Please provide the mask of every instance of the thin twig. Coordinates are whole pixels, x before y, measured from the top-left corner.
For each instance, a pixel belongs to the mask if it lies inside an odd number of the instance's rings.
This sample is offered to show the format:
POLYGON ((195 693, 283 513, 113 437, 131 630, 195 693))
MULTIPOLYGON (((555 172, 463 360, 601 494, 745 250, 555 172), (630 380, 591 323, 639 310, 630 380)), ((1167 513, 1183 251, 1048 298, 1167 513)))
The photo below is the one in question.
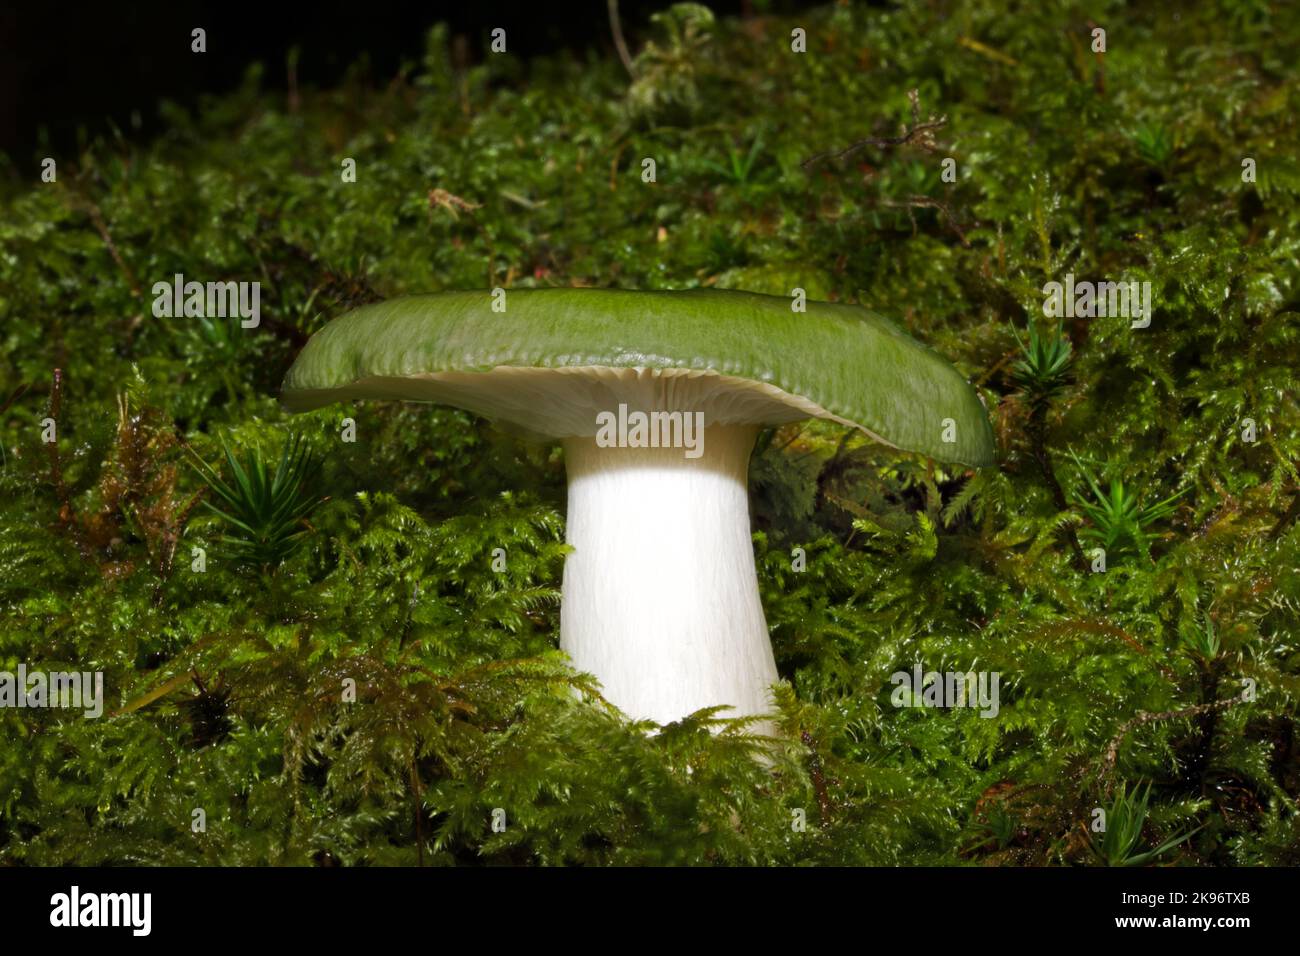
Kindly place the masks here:
POLYGON ((616 49, 620 59, 631 78, 635 81, 636 77, 634 65, 623 35, 618 5, 618 0, 607 0, 607 6, 610 25, 616 49))
MULTIPOLYGON (((1105 72, 1104 61, 1105 57, 1103 52, 1097 52, 1094 56, 1095 67, 1094 70, 1094 88, 1096 93, 1100 96, 1104 96, 1106 91, 1105 72)), ((1098 29, 1098 24, 1089 19, 1087 26, 1090 37, 1093 30, 1098 29)))
POLYGON ((815 155, 803 161, 802 165, 805 169, 826 158, 838 160, 857 152, 869 146, 884 148, 892 148, 908 145, 913 145, 928 152, 934 152, 939 148, 934 138, 934 132, 948 124, 946 115, 938 117, 932 116, 923 123, 920 118, 919 93, 914 89, 908 93, 912 108, 913 120, 912 125, 903 125, 899 136, 890 138, 868 138, 860 140, 840 150, 832 150, 815 155))
POLYGON ((959 35, 957 39, 958 44, 987 57, 1010 66, 1019 66, 1019 61, 1012 57, 973 38, 959 35))
POLYGON ((1117 762, 1119 749, 1127 735, 1136 728, 1152 722, 1191 717, 1214 711, 1225 710, 1242 702, 1242 697, 1232 697, 1212 702, 1201 704, 1175 711, 1153 712, 1139 711, 1135 717, 1123 724, 1108 746, 1102 772, 1107 775, 1113 771, 1117 762))
POLYGON ((913 194, 903 201, 881 200, 881 205, 894 208, 907 208, 912 225, 914 236, 917 230, 915 218, 911 210, 922 207, 937 209, 942 213, 949 226, 964 246, 969 248, 970 244, 947 204, 927 196, 913 194))
POLYGON ((1268 539, 1273 540, 1279 537, 1283 532, 1300 514, 1300 488, 1297 488, 1287 509, 1268 533, 1268 539))
POLYGON ((809 751, 809 758, 808 762, 810 778, 813 784, 818 804, 820 820, 824 824, 829 822, 832 810, 832 804, 824 773, 822 762, 813 737, 809 732, 803 731, 800 738, 809 751))
POLYGON ((54 441, 47 443, 50 465, 51 481, 59 498, 61 506, 60 519, 67 521, 71 513, 67 490, 62 475, 58 443, 59 418, 61 407, 62 381, 62 369, 54 369, 48 409, 48 416, 54 425, 54 441))
POLYGON ((30 383, 21 383, 4 403, 0 407, 0 414, 5 413, 30 387, 30 383))
POLYGON ((998 362, 984 372, 973 384, 977 386, 982 386, 1005 367, 1005 365, 1019 353, 1020 349, 1011 349, 1003 355, 998 362))
POLYGON ((775 452, 780 452, 797 440, 804 430, 804 425, 799 425, 785 442, 781 445, 772 449, 775 452))
POLYGON ((167 577, 171 572, 177 547, 193 511, 207 492, 206 486, 194 493, 182 508, 175 516, 172 528, 164 532, 162 548, 160 549, 158 570, 160 577, 167 577))
POLYGON ((133 296, 138 297, 142 294, 134 273, 121 255, 113 240, 99 207, 92 200, 84 199, 85 208, 112 257, 127 280, 133 296))

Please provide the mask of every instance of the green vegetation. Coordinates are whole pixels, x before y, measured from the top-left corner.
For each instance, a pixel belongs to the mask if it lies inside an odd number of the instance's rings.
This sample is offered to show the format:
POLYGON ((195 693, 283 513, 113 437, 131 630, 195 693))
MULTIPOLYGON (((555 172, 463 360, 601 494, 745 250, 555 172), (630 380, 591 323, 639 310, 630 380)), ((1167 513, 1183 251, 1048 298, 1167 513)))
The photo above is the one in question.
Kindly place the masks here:
POLYGON ((221 537, 220 542, 228 547, 230 557, 247 559, 265 574, 273 573, 311 528, 306 519, 317 504, 308 490, 319 463, 310 456, 302 442, 296 437, 285 442, 280 459, 273 472, 269 470, 260 448, 254 447, 243 464, 223 442, 224 459, 232 478, 228 482, 212 467, 195 456, 195 467, 222 508, 205 500, 204 505, 227 522, 235 533, 221 537))
POLYGON ((391 82, 354 70, 336 90, 304 91, 293 107, 252 72, 243 88, 192 113, 167 106, 168 132, 143 145, 108 136, 59 159, 56 183, 39 182, 39 154, 0 163, 0 669, 103 671, 106 713, 0 707, 0 863, 361 864, 643 863, 1300 864, 1300 472, 1300 128, 1300 7, 1218 0, 1172 11, 1050 1, 1014 17, 974 2, 875 9, 836 5, 793 18, 721 19, 688 4, 663 13, 628 72, 617 59, 491 55, 457 70, 445 29, 429 32, 426 57, 391 82), (457 410, 381 402, 334 406, 291 419, 275 402, 282 376, 309 335, 347 308, 410 292, 570 285, 653 289, 718 287, 857 303, 897 318, 978 386, 998 437, 998 464, 977 473, 894 452, 829 423, 798 423, 762 436, 750 471, 760 586, 779 668, 781 744, 765 761, 744 728, 706 711, 652 735, 621 720, 557 651, 565 478, 559 448, 525 443, 457 410), (1070 274, 1095 281, 1150 281, 1155 312, 1147 329, 1115 316, 1044 319, 1042 286, 1070 274), (153 316, 151 287, 178 274, 197 281, 260 281, 261 323, 153 316), (892 706, 890 676, 914 667, 1001 674, 999 713, 892 706), (1090 20, 1107 29, 1107 52, 1093 53, 1090 20), (807 30, 807 54, 790 52, 793 27, 807 30), (1083 551, 1107 548, 1104 573, 1083 551))

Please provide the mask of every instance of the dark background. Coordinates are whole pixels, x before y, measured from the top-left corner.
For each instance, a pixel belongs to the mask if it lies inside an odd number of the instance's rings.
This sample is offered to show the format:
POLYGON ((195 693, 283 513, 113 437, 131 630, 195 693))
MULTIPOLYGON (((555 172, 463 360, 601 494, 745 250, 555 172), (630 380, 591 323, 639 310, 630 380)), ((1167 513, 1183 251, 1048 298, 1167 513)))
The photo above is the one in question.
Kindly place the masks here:
MULTIPOLYGON (((440 20, 468 38, 472 57, 482 56, 491 28, 506 27, 510 52, 525 57, 565 49, 614 55, 605 0, 576 0, 568 3, 479 0, 392 5, 361 0, 326 0, 308 5, 266 3, 255 5, 195 0, 139 4, 69 4, 40 0, 0 0, 0 149, 21 167, 37 161, 37 152, 47 145, 59 151, 74 150, 82 139, 110 133, 110 120, 128 137, 146 136, 158 130, 157 103, 167 99, 193 108, 201 94, 224 92, 237 86, 250 63, 265 63, 264 86, 286 88, 286 53, 296 45, 301 51, 297 70, 300 87, 333 86, 350 65, 366 57, 371 76, 382 82, 397 72, 402 63, 420 60, 427 29, 440 20), (201 26, 207 30, 207 53, 191 53, 191 29, 201 26)), ((620 0, 620 13, 628 43, 634 53, 654 11, 668 7, 672 0, 620 0)), ((707 5, 718 15, 778 12, 813 5, 792 0, 711 0, 707 5)))

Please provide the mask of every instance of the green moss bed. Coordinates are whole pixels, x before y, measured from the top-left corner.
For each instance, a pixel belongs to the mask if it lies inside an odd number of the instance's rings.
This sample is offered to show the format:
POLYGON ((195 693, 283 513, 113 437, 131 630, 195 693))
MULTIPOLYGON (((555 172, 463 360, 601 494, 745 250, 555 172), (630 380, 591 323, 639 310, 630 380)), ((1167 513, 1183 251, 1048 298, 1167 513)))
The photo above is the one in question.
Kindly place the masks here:
POLYGON ((1007 8, 977 3, 823 7, 794 17, 719 18, 689 4, 666 10, 633 45, 633 70, 596 52, 524 60, 480 46, 462 67, 445 28, 428 32, 424 57, 390 78, 353 69, 338 87, 288 98, 252 70, 242 88, 191 111, 165 105, 166 130, 146 143, 108 133, 56 158, 56 181, 41 182, 41 154, 4 158, 0 177, 0 671, 101 671, 105 712, 97 719, 67 708, 0 707, 0 864, 653 864, 1300 864, 1300 475, 1300 211, 1300 6, 1226 1, 1164 6, 1048 2, 1007 8), (356 305, 413 292, 574 285, 645 289, 730 288, 860 304, 890 317, 953 363, 984 398, 998 445, 996 465, 976 471, 894 451, 829 422, 788 425, 761 435, 749 475, 760 589, 781 676, 777 741, 708 710, 657 731, 622 719, 557 649, 566 485, 560 448, 523 442, 457 409, 363 401, 291 417, 276 402, 282 377, 310 333, 356 305), (155 315, 153 283, 259 281, 261 321, 155 315), (1150 324, 1117 315, 1045 317, 1045 284, 1073 280, 1151 283, 1150 324), (899 706, 892 675, 914 669, 1000 674, 999 709, 899 706), (246 470, 283 464, 279 523, 245 500, 226 452, 246 470))

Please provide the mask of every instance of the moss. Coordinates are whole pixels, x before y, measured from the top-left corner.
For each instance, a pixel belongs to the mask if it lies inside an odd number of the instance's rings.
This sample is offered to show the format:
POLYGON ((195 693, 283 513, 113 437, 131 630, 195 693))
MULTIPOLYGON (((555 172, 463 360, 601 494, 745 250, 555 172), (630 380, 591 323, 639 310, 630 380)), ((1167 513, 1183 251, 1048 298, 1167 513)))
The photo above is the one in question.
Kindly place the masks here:
POLYGON ((1087 13, 1108 29, 1107 53, 1092 54, 1086 16, 1063 1, 1012 17, 975 2, 876 11, 837 5, 789 19, 715 20, 678 10, 639 57, 634 85, 618 60, 492 57, 455 71, 445 29, 431 30, 424 66, 389 85, 304 92, 297 111, 258 80, 192 114, 170 108, 167 132, 151 143, 99 142, 59 161, 58 182, 40 185, 21 156, 0 188, 0 670, 103 670, 111 717, 90 721, 69 710, 0 709, 0 860, 23 863, 1093 863, 1087 823, 1151 785, 1134 857, 1200 827, 1161 860, 1237 866, 1300 861, 1298 457, 1300 88, 1294 81, 1300 10, 1223 2, 1173 15, 1106 4, 1087 13), (519 443, 460 412, 378 404, 326 409, 290 422, 273 397, 302 341, 340 311, 384 297, 420 291, 575 284, 651 289, 720 286, 852 301, 895 316, 978 384, 999 438, 998 466, 976 473, 942 469, 817 423, 765 435, 752 469, 760 582, 780 671, 784 744, 764 763, 742 728, 705 713, 652 736, 619 720, 555 650, 563 552, 564 469, 555 449, 519 443), (308 532, 270 574, 242 565, 220 518, 192 504, 205 485, 185 464, 184 446, 215 463, 220 443, 277 454, 295 431, 321 456, 308 532), (1041 318, 1045 282, 1075 278, 1150 281, 1156 309, 1147 329, 1119 317, 1065 320, 1070 374, 1037 387, 1017 364, 1017 334, 1041 318), (151 285, 173 277, 262 282, 259 327, 153 316, 151 285), (894 706, 892 674, 925 668, 1001 673, 999 714, 894 706), (1150 505, 1178 496, 1101 574, 1070 543, 1101 540, 1087 476, 1150 505), (933 114, 935 144, 880 145, 933 114), (866 139, 876 140, 841 160, 803 161, 866 139), (57 459, 40 437, 45 417, 57 419, 57 459), (808 30, 808 54, 789 52, 795 25, 808 30), (357 182, 340 181, 343 158, 357 159, 357 182), (1245 157, 1257 161, 1257 183, 1241 182, 1245 157), (354 418, 357 441, 341 441, 342 417, 354 418))

